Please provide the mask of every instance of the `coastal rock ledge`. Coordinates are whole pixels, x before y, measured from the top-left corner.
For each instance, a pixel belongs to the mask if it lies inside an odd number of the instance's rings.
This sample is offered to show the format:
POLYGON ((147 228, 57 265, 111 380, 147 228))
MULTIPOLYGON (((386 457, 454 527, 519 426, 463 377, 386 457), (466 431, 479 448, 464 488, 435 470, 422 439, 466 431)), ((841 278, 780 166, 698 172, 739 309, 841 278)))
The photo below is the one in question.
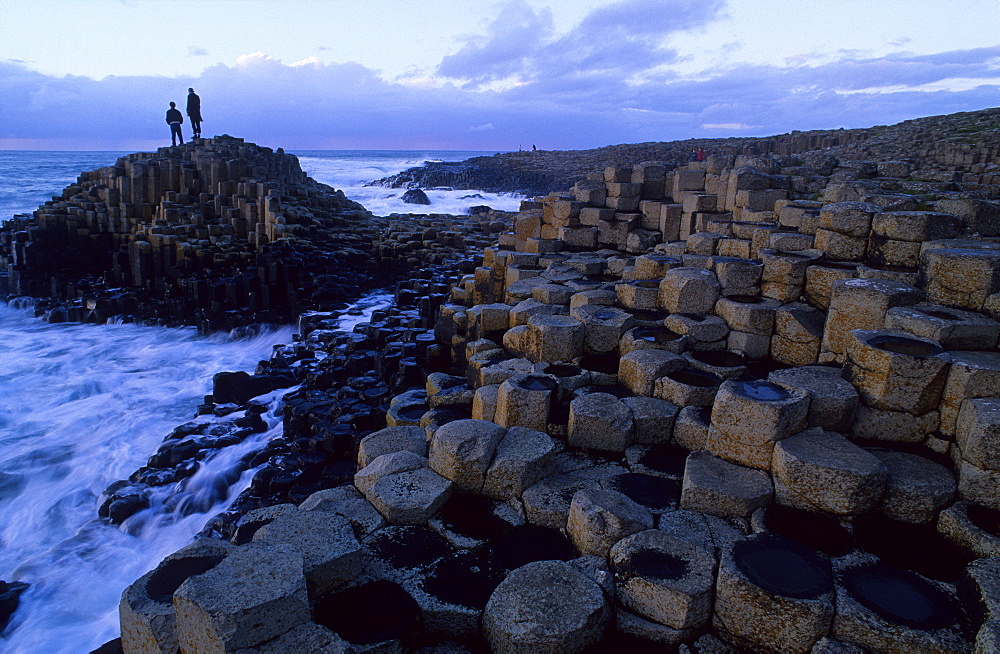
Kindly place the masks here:
POLYGON ((296 344, 276 349, 272 363, 292 369, 303 385, 286 397, 284 434, 231 514, 215 521, 192 548, 217 547, 185 567, 168 560, 150 574, 172 579, 154 607, 141 579, 122 598, 124 651, 438 651, 620 651, 670 649, 687 652, 790 651, 994 651, 1000 632, 1000 351, 1000 213, 995 186, 953 164, 841 159, 818 151, 807 156, 715 155, 678 167, 654 161, 606 167, 566 190, 524 201, 512 224, 461 273, 439 266, 397 285, 397 304, 346 335, 329 330, 321 313, 302 316, 296 344), (304 460, 336 468, 341 478, 284 474, 304 460), (175 622, 159 636, 139 628, 162 615, 175 622), (214 600, 248 584, 256 589, 224 602, 214 600))

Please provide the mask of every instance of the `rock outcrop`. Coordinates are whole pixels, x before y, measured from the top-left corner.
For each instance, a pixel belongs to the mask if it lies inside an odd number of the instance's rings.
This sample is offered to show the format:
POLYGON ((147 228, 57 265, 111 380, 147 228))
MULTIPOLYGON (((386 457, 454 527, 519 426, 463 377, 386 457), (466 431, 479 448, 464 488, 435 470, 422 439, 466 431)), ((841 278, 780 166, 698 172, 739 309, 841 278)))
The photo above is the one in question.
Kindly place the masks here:
MULTIPOLYGON (((470 649, 685 647, 691 651, 891 649, 962 652, 997 642, 1000 464, 992 454, 1000 421, 1000 252, 997 189, 983 172, 948 171, 954 164, 814 158, 715 154, 680 167, 648 160, 593 172, 568 191, 524 201, 509 230, 459 273, 444 266, 397 286, 398 305, 346 336, 325 329, 322 313, 302 319, 298 344, 276 351, 274 366, 292 366, 304 384, 286 399, 285 433, 249 493, 206 531, 242 547, 267 523, 294 534, 297 515, 324 510, 350 520, 365 554, 357 576, 309 596, 310 616, 293 609, 287 633, 249 648, 261 652, 308 632, 348 647, 408 648, 432 643, 470 649), (360 606, 366 597, 384 598, 364 624, 333 623, 326 606, 360 606), (343 486, 319 474, 284 475, 305 460, 340 470, 343 486), (947 171, 947 181, 923 181, 947 171)), ((204 576, 225 588, 222 565, 204 576)), ((177 634, 183 634, 187 613, 176 610, 177 634)))

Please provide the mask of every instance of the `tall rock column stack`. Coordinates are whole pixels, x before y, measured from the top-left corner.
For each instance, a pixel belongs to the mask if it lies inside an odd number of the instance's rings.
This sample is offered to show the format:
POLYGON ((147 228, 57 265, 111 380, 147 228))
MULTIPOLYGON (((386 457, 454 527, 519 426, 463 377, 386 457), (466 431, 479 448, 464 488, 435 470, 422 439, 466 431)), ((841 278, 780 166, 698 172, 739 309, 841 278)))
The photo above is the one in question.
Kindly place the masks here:
POLYGON ((324 309, 427 262, 439 262, 489 236, 490 214, 462 222, 443 216, 410 220, 377 219, 342 193, 307 177, 295 156, 224 136, 176 147, 125 156, 113 166, 88 172, 29 217, 17 217, 0 229, 0 294, 51 298, 38 308, 50 320, 102 322, 117 314, 169 324, 197 324, 207 331, 253 322, 289 322, 306 309, 324 309))

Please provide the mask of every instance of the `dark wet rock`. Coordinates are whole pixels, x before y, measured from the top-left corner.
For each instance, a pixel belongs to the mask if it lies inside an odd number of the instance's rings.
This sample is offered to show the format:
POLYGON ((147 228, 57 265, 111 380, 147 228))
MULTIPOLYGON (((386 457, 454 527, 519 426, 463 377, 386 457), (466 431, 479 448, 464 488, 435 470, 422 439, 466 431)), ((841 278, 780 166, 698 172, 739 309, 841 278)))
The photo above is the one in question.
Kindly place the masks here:
POLYGON ((313 611, 313 618, 315 622, 332 630, 349 642, 358 645, 367 645, 411 639, 417 635, 420 619, 420 611, 416 602, 400 585, 384 580, 378 580, 365 585, 322 596, 316 601, 313 611))
POLYGON ((7 582, 0 579, 0 633, 4 630, 13 614, 18 607, 20 595, 30 586, 26 583, 22 582, 7 582))
POLYGON ((431 201, 423 190, 418 188, 412 188, 405 192, 402 197, 402 201, 409 204, 430 205, 431 201))

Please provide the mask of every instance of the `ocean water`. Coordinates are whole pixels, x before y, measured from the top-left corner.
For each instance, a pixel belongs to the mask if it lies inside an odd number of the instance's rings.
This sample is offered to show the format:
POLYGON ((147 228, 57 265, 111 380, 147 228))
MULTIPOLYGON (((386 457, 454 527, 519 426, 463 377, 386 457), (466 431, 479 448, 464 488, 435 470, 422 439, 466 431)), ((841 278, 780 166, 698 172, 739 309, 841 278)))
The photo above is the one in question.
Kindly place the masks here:
MULTIPOLYGON (((87 652, 118 636, 118 603, 123 590, 167 555, 183 546, 248 485, 254 470, 239 470, 238 459, 280 433, 279 401, 288 388, 258 398, 270 406, 264 417, 271 429, 223 449, 202 461, 198 472, 184 481, 156 489, 149 508, 116 527, 96 519, 101 491, 141 467, 174 427, 192 420, 217 371, 254 370, 258 361, 269 357, 274 345, 291 343, 292 327, 269 329, 247 338, 230 334, 198 335, 195 330, 127 325, 46 324, 18 302, 0 304, 0 579, 30 583, 12 620, 0 637, 0 654, 87 652)), ((74 181, 81 171, 113 164, 122 152, 0 152, 0 220, 30 211, 74 181)), ((425 153, 397 153, 392 156, 316 153, 317 176, 338 186, 401 170, 425 153)), ((345 310, 339 328, 346 331, 392 300, 386 292, 373 292, 345 310)))
POLYGON ((342 190, 351 199, 360 203, 379 217, 395 213, 430 213, 465 214, 470 206, 486 205, 498 210, 516 211, 524 196, 516 194, 496 194, 470 190, 430 189, 425 191, 431 205, 416 205, 404 203, 401 198, 405 190, 364 185, 369 182, 386 177, 423 164, 428 161, 462 161, 473 157, 493 155, 495 151, 482 152, 478 151, 291 151, 299 157, 303 170, 316 180, 342 190))
MULTIPOLYGON (((499 210, 516 211, 523 196, 512 194, 495 194, 478 191, 436 189, 426 191, 432 205, 415 205, 402 202, 403 189, 365 186, 370 182, 431 161, 461 161, 476 156, 493 155, 495 151, 384 151, 380 150, 308 151, 291 151, 299 157, 302 169, 316 180, 342 190, 351 199, 360 203, 377 215, 383 216, 395 213, 440 213, 463 214, 471 206, 486 205, 499 210)), ((0 151, 0 220, 6 220, 16 214, 29 213, 73 182, 82 171, 112 165, 125 152, 68 152, 0 151)))

